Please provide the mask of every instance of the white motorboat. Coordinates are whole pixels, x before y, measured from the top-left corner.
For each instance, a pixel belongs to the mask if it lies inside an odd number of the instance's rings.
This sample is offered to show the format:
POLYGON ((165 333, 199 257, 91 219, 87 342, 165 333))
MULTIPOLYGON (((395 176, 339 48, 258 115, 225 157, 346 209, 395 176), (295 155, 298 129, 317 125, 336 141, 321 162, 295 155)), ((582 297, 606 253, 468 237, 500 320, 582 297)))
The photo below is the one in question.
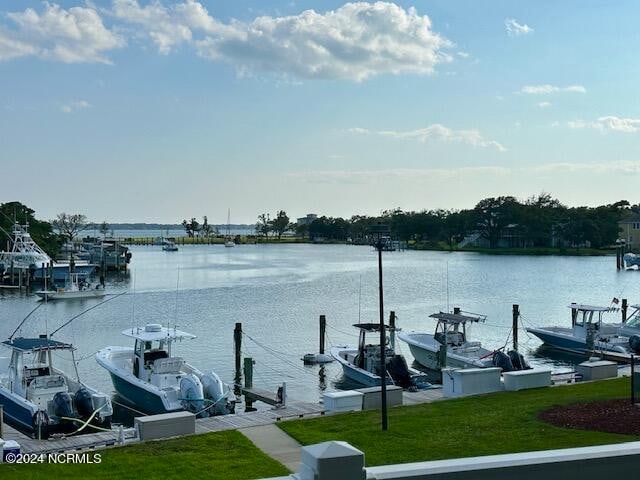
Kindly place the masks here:
POLYGON ((39 290, 35 292, 41 299, 49 301, 54 300, 72 300, 92 298, 103 298, 106 294, 106 290, 102 285, 98 284, 93 285, 88 282, 84 276, 76 273, 70 273, 66 284, 63 288, 39 290))
POLYGON ((331 356, 342 365, 344 376, 360 384, 368 386, 380 386, 384 375, 387 385, 396 385, 406 388, 424 388, 430 386, 424 374, 408 367, 404 357, 395 352, 395 330, 385 325, 385 330, 390 332, 390 338, 385 336, 385 372, 381 372, 381 347, 379 343, 367 344, 366 339, 366 333, 375 333, 380 336, 380 324, 374 323, 362 323, 352 325, 359 330, 359 342, 357 347, 349 346, 335 346, 330 349, 331 356))
POLYGON ((45 438, 54 433, 81 433, 110 428, 113 411, 109 396, 103 394, 81 382, 76 368, 74 377, 54 367, 53 360, 70 353, 70 361, 76 366, 72 345, 41 336, 40 338, 14 338, 1 343, 11 351, 11 358, 0 358, 0 404, 3 408, 5 420, 16 428, 38 437, 45 438))
POLYGON ((631 352, 629 337, 620 334, 622 325, 614 323, 604 323, 604 315, 618 310, 614 308, 595 306, 572 303, 568 306, 571 310, 571 327, 551 326, 529 328, 525 329, 539 338, 547 345, 554 348, 579 353, 594 351, 611 351, 626 354, 631 352))
POLYGON ((484 368, 497 366, 506 371, 520 370, 530 368, 522 355, 513 350, 506 353, 501 350, 490 350, 483 347, 481 342, 468 340, 469 325, 485 322, 486 316, 462 311, 455 308, 453 313, 443 312, 434 313, 428 317, 437 320, 434 334, 419 332, 399 332, 398 338, 408 344, 411 352, 416 361, 421 365, 432 370, 440 370, 445 367, 456 368, 484 368))
POLYGON ((174 242, 170 240, 165 239, 163 240, 162 249, 164 251, 173 252, 178 251, 178 248, 174 242))
POLYGON ((172 357, 172 347, 175 342, 196 338, 192 334, 172 328, 163 327, 158 324, 149 324, 142 328, 131 328, 123 331, 122 334, 135 340, 134 347, 109 346, 96 353, 96 361, 109 372, 115 389, 118 395, 140 410, 152 414, 156 414, 186 410, 201 416, 206 416, 233 413, 235 404, 230 387, 222 382, 215 372, 204 373, 189 364, 181 357, 172 357))

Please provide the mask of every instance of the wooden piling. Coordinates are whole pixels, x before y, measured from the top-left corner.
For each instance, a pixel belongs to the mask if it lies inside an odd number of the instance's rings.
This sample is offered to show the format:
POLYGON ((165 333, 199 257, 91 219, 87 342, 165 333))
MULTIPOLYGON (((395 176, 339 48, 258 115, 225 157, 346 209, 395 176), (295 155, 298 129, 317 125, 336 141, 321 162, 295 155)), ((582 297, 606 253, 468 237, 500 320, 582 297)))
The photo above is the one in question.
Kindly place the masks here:
POLYGON ((622 323, 626 323, 627 319, 628 301, 626 298, 623 298, 622 301, 621 311, 622 319, 622 323))
POLYGON ((235 324, 234 333, 234 344, 235 366, 235 377, 234 379, 236 395, 240 394, 242 378, 241 363, 241 356, 242 334, 242 323, 239 322, 235 324))
POLYGON ((620 249, 619 245, 617 246, 616 247, 616 266, 617 270, 620 270, 621 268, 620 253, 620 249))
MULTIPOLYGON (((253 381, 252 383, 253 375, 253 368, 254 362, 251 357, 244 357, 244 379, 245 389, 249 389, 253 388, 253 381)), ((245 395, 245 402, 246 406, 245 411, 254 411, 253 404, 253 397, 245 395)))
POLYGON ((518 329, 520 312, 519 311, 519 304, 513 304, 512 309, 512 328, 513 348, 516 352, 518 349, 518 329))
POLYGON ((326 316, 324 315, 320 315, 319 320, 319 351, 320 355, 325 353, 325 348, 326 326, 326 316))
POLYGON ((396 320, 396 316, 395 311, 390 311, 389 319, 390 339, 390 345, 393 350, 395 350, 395 340, 396 320))

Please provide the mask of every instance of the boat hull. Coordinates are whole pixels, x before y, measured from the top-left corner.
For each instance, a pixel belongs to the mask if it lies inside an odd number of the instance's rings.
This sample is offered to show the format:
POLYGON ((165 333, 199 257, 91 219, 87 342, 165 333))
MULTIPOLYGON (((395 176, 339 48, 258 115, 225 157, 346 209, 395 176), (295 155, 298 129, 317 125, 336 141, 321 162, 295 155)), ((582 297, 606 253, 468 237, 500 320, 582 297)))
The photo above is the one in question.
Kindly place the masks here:
MULTIPOLYGON (((545 344, 556 349, 577 353, 584 353, 592 350, 587 345, 585 340, 556 332, 540 328, 527 328, 528 332, 536 336, 545 344)), ((627 353, 618 345, 614 343, 610 344, 603 341, 596 341, 593 349, 601 351, 611 351, 621 353, 627 353)))
MULTIPOLYGON (((410 334, 399 333, 398 338, 408 344, 410 351, 417 363, 424 367, 433 370, 440 370, 441 366, 439 360, 439 348, 440 344, 432 345, 414 340, 410 334)), ((485 362, 476 358, 468 358, 448 350, 447 353, 446 366, 452 368, 483 368, 488 367, 490 362, 485 362)))
POLYGON ((165 406, 160 396, 150 391, 133 384, 127 380, 112 372, 110 374, 114 388, 119 396, 137 409, 148 414, 162 414, 182 410, 182 408, 178 409, 168 410, 165 406))
MULTIPOLYGON (((358 367, 346 361, 340 354, 341 351, 349 350, 350 351, 354 349, 347 347, 343 348, 339 347, 333 347, 330 352, 332 357, 339 362, 343 369, 344 376, 355 382, 368 387, 381 386, 381 377, 358 367)), ((393 385, 393 380, 388 378, 387 379, 387 385, 393 385)))
POLYGON ((73 291, 39 291, 35 293, 43 300, 73 300, 97 298, 103 298, 106 294, 105 290, 101 289, 91 289, 93 290, 73 291))

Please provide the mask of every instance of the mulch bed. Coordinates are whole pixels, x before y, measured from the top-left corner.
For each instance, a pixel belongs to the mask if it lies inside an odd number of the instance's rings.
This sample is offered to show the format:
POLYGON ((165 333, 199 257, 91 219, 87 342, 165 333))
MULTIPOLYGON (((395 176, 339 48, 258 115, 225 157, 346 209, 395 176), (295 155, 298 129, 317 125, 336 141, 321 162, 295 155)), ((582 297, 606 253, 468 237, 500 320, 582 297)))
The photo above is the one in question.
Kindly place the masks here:
POLYGON ((559 427, 570 428, 631 435, 640 435, 640 406, 631 405, 630 399, 617 399, 612 400, 554 406, 538 414, 538 418, 543 421, 559 427))

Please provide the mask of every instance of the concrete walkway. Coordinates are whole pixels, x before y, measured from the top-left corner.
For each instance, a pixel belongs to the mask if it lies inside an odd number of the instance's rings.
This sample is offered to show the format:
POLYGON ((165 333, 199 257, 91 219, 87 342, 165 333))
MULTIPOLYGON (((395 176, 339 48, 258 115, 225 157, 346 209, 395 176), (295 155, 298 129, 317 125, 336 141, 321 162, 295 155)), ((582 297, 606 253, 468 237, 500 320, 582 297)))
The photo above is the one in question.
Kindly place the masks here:
POLYGON ((292 472, 297 472, 300 466, 301 450, 301 445, 295 440, 279 428, 273 424, 238 429, 239 431, 252 441, 258 448, 271 457, 283 464, 292 472))

